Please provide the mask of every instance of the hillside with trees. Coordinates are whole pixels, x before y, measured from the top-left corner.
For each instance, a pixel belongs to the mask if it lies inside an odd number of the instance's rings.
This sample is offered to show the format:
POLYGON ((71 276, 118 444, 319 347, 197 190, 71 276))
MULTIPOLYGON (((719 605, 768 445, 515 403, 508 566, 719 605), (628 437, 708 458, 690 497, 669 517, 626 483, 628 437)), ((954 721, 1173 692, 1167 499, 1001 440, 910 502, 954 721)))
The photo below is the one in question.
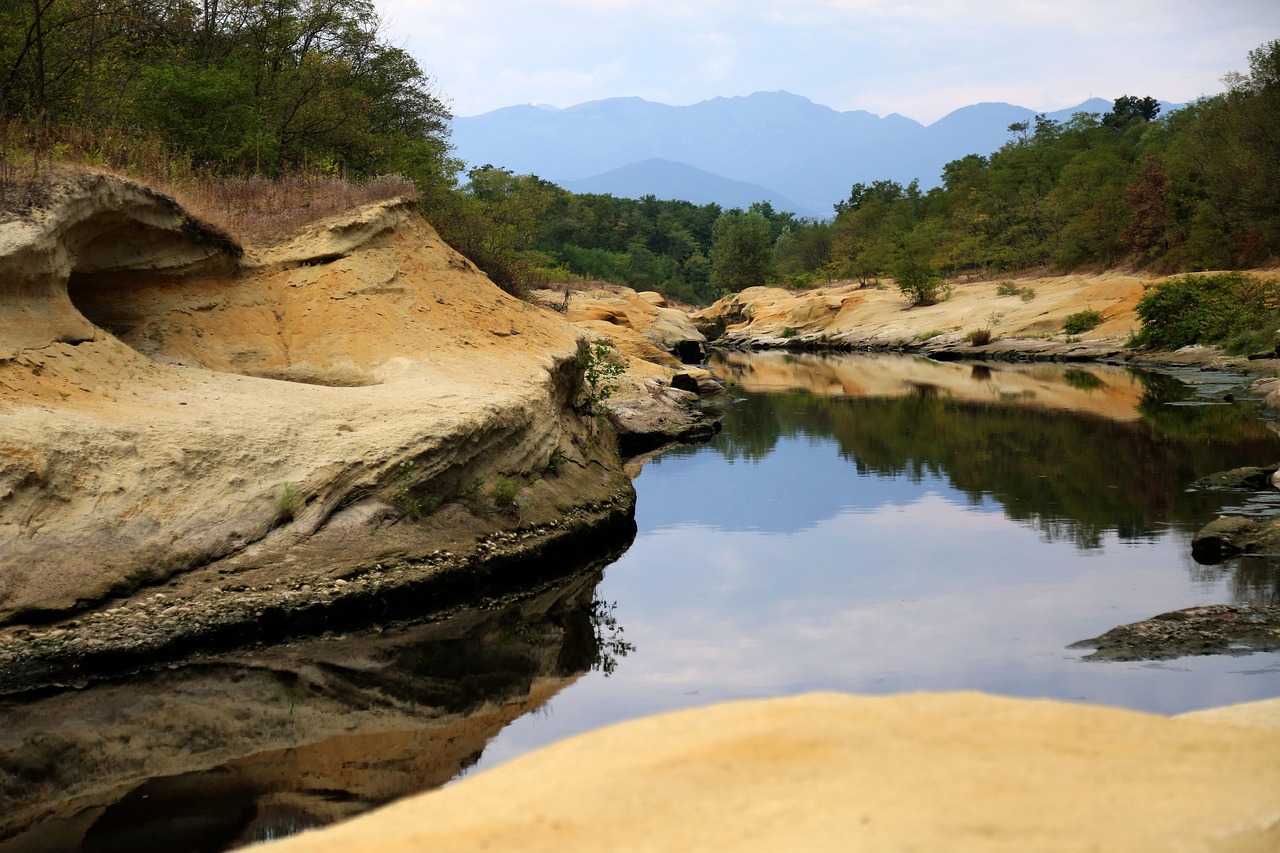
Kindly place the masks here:
MULTIPOLYGON (((449 109, 413 56, 386 42, 373 0, 36 0, 0 6, 0 204, 19 209, 24 202, 22 182, 56 159, 103 166, 171 186, 304 177, 304 188, 291 204, 311 206, 315 178, 338 178, 357 184, 388 172, 412 180, 424 212, 446 239, 512 292, 578 280, 598 280, 657 290, 686 303, 706 303, 726 292, 765 282, 800 287, 835 279, 932 281, 1034 269, 1069 270, 1129 265, 1159 272, 1256 267, 1280 257, 1280 40, 1250 51, 1247 72, 1226 75, 1226 91, 1163 116, 1154 98, 1124 96, 1107 113, 1078 113, 1064 122, 1043 116, 1009 125, 1009 140, 989 157, 973 154, 947 163, 936 188, 889 180, 854 184, 829 221, 798 217, 762 200, 745 210, 658 199, 572 193, 543 179, 488 164, 465 172, 448 145, 449 109)), ((224 220, 249 219, 229 204, 224 220)))

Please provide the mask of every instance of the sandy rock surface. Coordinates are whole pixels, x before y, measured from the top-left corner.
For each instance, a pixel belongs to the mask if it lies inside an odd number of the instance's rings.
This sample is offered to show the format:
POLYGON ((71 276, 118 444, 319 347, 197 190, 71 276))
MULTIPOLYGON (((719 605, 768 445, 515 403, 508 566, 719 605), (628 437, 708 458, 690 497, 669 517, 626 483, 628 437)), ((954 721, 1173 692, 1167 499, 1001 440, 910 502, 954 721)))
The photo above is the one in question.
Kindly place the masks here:
MULTIPOLYGON (((1093 359, 1113 357, 1123 352, 1126 341, 1141 325, 1134 309, 1145 288, 1163 278, 1108 270, 1104 273, 1051 276, 1022 276, 1012 280, 955 281, 947 297, 933 306, 913 307, 891 282, 877 288, 841 281, 802 292, 759 286, 734 294, 693 315, 693 321, 711 340, 722 345, 789 348, 822 347, 915 349, 932 353, 953 353, 955 357, 981 357, 984 353, 1039 358, 1093 359), (1089 309, 1099 312, 1102 322, 1093 329, 1071 337, 1062 330, 1067 316, 1089 309), (968 333, 983 329, 991 331, 991 343, 975 347, 968 341, 968 333), (1005 290, 1016 289, 1020 295, 1000 295, 1002 284, 1005 290)), ((1215 360, 1221 354, 1201 347, 1201 352, 1186 355, 1189 362, 1203 363, 1215 360)), ((1274 277, 1276 270, 1262 270, 1257 273, 1274 277)))
POLYGON ((1280 846, 1280 745, 1277 704, 1173 719, 1120 710, 961 693, 866 698, 831 694, 720 705, 633 721, 572 738, 440 791, 416 797, 340 826, 286 840, 268 848, 273 851, 542 850, 660 850, 1273 851, 1280 846))
POLYGON ((384 559, 411 560, 445 549, 467 553, 482 534, 551 523, 575 508, 603 501, 624 509, 633 492, 606 429, 579 414, 581 332, 554 312, 508 297, 404 204, 390 201, 314 227, 286 245, 242 253, 223 236, 194 226, 168 198, 117 179, 88 176, 71 181, 37 217, 0 224, 0 520, 0 621, 65 612, 151 585, 200 577, 202 583, 329 582, 384 559), (494 498, 494 485, 505 478, 515 485, 515 500, 494 498))

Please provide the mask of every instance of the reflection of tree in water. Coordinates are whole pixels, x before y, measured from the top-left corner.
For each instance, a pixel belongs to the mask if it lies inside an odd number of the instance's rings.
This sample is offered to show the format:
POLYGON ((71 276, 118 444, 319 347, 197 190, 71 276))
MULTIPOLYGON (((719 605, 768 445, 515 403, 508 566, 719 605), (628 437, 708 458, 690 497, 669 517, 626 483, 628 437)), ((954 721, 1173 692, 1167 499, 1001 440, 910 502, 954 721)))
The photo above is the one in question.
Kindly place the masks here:
MULTIPOLYGON (((1073 542, 1083 548, 1097 547, 1110 530, 1129 541, 1150 538, 1159 524, 1173 522, 1188 530, 1198 528, 1216 508, 1215 496, 1186 491, 1188 483, 1216 471, 1280 457, 1280 444, 1249 405, 1170 406, 1165 403, 1186 398, 1190 392, 1174 377, 1139 373, 1145 392, 1139 421, 1125 422, 1017 405, 958 402, 922 385, 914 395, 895 398, 842 398, 792 392, 778 395, 747 394, 729 413, 714 447, 729 460, 759 460, 771 453, 780 439, 803 435, 833 440, 861 474, 907 477, 917 482, 928 476, 943 478, 975 503, 989 497, 1000 503, 1008 517, 1034 525, 1049 540, 1073 542)), ((1070 382, 1084 389, 1098 380, 1084 370, 1072 369, 1070 382)))
POLYGON ((1280 605, 1280 559, 1272 557, 1254 557, 1242 557, 1237 560, 1233 580, 1233 600, 1240 604, 1263 605, 1280 605))
POLYGON ((619 659, 635 651, 636 647, 631 643, 622 639, 623 629, 614 614, 617 602, 606 602, 596 597, 592 602, 590 610, 595 652, 591 665, 592 670, 602 672, 605 677, 609 677, 616 669, 619 659))

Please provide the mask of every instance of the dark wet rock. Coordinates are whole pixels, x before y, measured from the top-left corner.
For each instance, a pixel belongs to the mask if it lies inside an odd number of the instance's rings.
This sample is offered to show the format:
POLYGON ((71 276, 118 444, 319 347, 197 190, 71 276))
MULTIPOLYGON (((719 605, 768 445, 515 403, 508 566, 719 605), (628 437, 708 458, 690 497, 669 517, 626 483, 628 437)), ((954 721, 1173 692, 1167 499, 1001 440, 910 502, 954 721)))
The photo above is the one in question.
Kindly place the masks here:
POLYGON ((1238 554, 1280 553, 1280 518, 1261 519, 1239 516, 1222 516, 1207 524, 1192 540, 1192 556, 1198 562, 1204 564, 1215 564, 1238 554))
POLYGON ((1195 481, 1191 487, 1197 489, 1243 491, 1268 491, 1273 488, 1272 477, 1280 467, 1276 465, 1261 467, 1244 467, 1213 474, 1195 481))
POLYGON ((675 342, 670 351, 682 362, 686 364, 700 364, 706 361, 708 354, 706 339, 688 339, 675 342))
POLYGON ((708 440, 720 431, 722 412, 717 409, 702 406, 696 394, 670 386, 654 385, 648 399, 627 399, 613 405, 608 418, 617 432, 619 451, 625 459, 674 443, 695 443, 708 440))
POLYGON ((1259 652, 1280 651, 1280 605, 1231 605, 1221 604, 1194 607, 1162 614, 1150 619, 1117 627, 1098 637, 1073 643, 1069 648, 1094 648, 1094 652, 1086 656, 1087 660, 1133 661, 1138 660, 1162 660, 1195 655, 1243 655, 1259 652))
POLYGON ((674 388, 696 394, 701 397, 715 396, 724 393, 724 386, 714 376, 710 371, 698 368, 689 368, 673 375, 670 385, 674 388))

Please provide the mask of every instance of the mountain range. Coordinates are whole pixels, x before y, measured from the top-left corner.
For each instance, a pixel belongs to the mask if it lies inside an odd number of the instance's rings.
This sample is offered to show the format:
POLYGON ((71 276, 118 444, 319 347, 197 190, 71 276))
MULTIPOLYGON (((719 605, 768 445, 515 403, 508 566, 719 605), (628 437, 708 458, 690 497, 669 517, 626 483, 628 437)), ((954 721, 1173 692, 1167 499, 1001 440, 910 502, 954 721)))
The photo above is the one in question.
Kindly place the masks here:
MULTIPOLYGON (((521 174, 534 174, 576 192, 610 193, 622 197, 659 196, 740 208, 766 198, 778 209, 821 218, 831 217, 833 204, 847 198, 853 183, 889 179, 905 184, 916 178, 925 189, 938 185, 943 165, 968 154, 991 154, 1010 139, 1009 124, 1034 118, 1039 111, 1006 103, 983 103, 961 107, 928 126, 895 113, 883 117, 864 111, 839 111, 780 90, 739 97, 720 97, 689 106, 672 106, 630 97, 594 101, 567 108, 527 105, 506 107, 476 116, 454 118, 451 137, 458 156, 470 165, 494 164, 521 174)), ((1113 107, 1110 101, 1094 97, 1074 107, 1045 114, 1062 122, 1078 112, 1106 113, 1113 107)), ((1162 103, 1164 111, 1177 107, 1162 103)))

